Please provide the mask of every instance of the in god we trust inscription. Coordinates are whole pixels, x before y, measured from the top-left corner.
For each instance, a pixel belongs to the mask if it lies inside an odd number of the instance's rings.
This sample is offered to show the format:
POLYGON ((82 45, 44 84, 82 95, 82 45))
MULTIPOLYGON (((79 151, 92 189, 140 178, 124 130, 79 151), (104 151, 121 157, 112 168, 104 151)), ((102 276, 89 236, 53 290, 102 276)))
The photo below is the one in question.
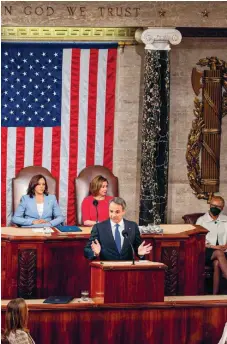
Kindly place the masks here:
MULTIPOLYGON (((40 5, 38 6, 31 3, 31 4, 25 6, 21 6, 20 11, 21 15, 43 17, 41 16, 49 17, 60 14, 67 17, 80 18, 85 18, 89 17, 93 13, 97 17, 105 18, 112 17, 134 17, 134 18, 138 17, 140 13, 140 7, 120 6, 113 7, 105 6, 101 6, 93 8, 92 9, 86 6, 70 6, 64 5, 61 9, 57 7, 53 6, 40 5)), ((14 15, 17 10, 18 12, 18 7, 11 5, 4 5, 2 8, 2 16, 9 16, 14 15)))

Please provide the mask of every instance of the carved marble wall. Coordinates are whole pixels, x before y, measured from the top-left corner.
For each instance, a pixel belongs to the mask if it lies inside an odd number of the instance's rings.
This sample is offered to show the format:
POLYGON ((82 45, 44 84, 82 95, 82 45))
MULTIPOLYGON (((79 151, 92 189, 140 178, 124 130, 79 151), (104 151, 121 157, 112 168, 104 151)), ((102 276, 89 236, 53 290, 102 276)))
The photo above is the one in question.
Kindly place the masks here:
POLYGON ((140 189, 140 178, 141 132, 142 111, 143 97, 143 76, 144 54, 144 48, 142 44, 138 46, 126 46, 123 53, 118 50, 117 81, 115 113, 114 144, 113 172, 119 179, 120 195, 126 200, 127 206, 127 218, 133 220, 138 221, 139 215, 140 189))
POLYGON ((226 1, 221 1, 217 3, 213 1, 192 1, 168 1, 164 2, 158 1, 120 1, 116 2, 110 1, 97 1, 95 2, 82 1, 1 1, 2 11, 2 25, 15 26, 62 26, 117 27, 144 27, 148 26, 153 27, 190 27, 226 27, 226 1), (164 16, 160 15, 160 12, 164 14, 164 16))
MULTIPOLYGON (((194 93, 191 86, 191 69, 200 58, 208 56, 216 55, 222 59, 226 59, 227 51, 226 43, 225 39, 219 38, 184 38, 178 46, 172 47, 170 54, 171 67, 170 72, 170 141, 169 164, 168 205, 167 223, 183 223, 182 216, 187 213, 202 211, 206 211, 208 206, 206 201, 197 199, 193 194, 188 182, 185 156, 187 141, 187 137, 190 130, 192 121, 194 118, 193 112, 194 102, 194 93)), ((121 196, 125 198, 128 205, 127 217, 138 222, 139 214, 140 166, 140 152, 141 139, 140 135, 142 114, 143 74, 143 68, 144 50, 142 46, 125 47, 124 53, 118 52, 118 76, 115 121, 114 162, 114 172, 119 178, 121 196)), ((227 134, 227 117, 224 117, 222 124, 222 133, 220 165, 220 194, 227 200, 227 134)))
MULTIPOLYGON (((193 194, 188 182, 185 156, 187 141, 187 137, 191 127, 192 120, 194 119, 193 110, 193 101, 195 96, 191 84, 191 71, 199 59, 208 56, 217 56, 221 59, 226 60, 227 52, 226 39, 218 38, 184 38, 179 46, 172 47, 170 54, 171 68, 170 107, 170 143, 169 166, 168 211, 168 222, 175 223, 184 222, 181 218, 183 214, 201 211, 202 212, 207 210, 208 206, 207 202, 203 200, 198 200, 193 194)), ((223 196, 227 202, 227 117, 224 117, 222 123, 221 153, 220 158, 220 190, 219 194, 223 196)))

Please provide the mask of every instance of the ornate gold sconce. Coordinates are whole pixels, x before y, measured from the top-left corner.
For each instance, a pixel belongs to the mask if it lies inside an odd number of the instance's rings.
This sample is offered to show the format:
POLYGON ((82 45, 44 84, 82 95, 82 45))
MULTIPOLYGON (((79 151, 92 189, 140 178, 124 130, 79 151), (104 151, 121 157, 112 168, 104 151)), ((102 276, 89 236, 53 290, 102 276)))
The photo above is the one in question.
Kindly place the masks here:
POLYGON ((206 69, 202 71, 197 70, 197 68, 193 68, 192 73, 192 87, 197 97, 202 87, 202 99, 200 100, 196 97, 194 101, 195 106, 194 113, 196 118, 192 123, 192 128, 189 134, 187 148, 186 156, 189 182, 191 187, 197 198, 209 199, 214 193, 219 191, 220 159, 221 125, 222 119, 227 113, 227 63, 215 57, 200 59, 197 64, 201 67, 209 67, 210 69, 206 69))

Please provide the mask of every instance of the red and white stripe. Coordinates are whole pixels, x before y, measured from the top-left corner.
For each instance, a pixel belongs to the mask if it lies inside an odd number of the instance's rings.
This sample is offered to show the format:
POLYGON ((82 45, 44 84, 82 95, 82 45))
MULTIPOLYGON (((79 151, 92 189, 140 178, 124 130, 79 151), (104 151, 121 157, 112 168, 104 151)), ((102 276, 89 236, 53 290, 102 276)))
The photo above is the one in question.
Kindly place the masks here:
POLYGON ((66 223, 70 225, 75 223, 75 192, 74 181, 81 170, 87 166, 98 164, 103 165, 112 170, 113 162, 114 109, 115 98, 116 65, 117 49, 65 49, 63 53, 61 123, 61 127, 45 128, 2 128, 2 225, 10 225, 12 213, 12 178, 24 167, 34 165, 46 167, 58 181, 59 203, 63 213, 66 217, 66 223))

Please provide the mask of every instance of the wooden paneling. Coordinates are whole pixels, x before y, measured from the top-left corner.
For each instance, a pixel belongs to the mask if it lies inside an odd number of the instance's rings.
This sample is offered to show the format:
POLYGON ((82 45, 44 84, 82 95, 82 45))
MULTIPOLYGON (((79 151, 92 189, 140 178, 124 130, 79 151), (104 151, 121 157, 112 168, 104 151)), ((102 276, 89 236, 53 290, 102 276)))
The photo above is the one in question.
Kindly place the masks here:
POLYGON ((146 262, 139 262, 134 265, 121 262, 116 262, 103 263, 91 263, 91 297, 98 298, 103 297, 105 303, 116 303, 123 302, 127 303, 146 302, 160 302, 164 301, 164 287, 165 265, 156 263, 146 262))
POLYGON ((43 297, 50 295, 70 295, 74 297, 80 297, 81 290, 90 290, 90 274, 89 261, 85 259, 83 251, 86 241, 76 240, 72 242, 48 242, 44 247, 44 280, 43 297))
MULTIPOLYGON (((114 344, 118 343, 123 344, 138 344, 136 343, 151 344, 217 344, 221 337, 222 333, 227 317, 227 303, 198 302, 192 303, 188 302, 180 303, 176 302, 171 302, 134 305, 125 304, 113 305, 109 304, 103 305, 68 305, 64 306, 50 305, 39 305, 29 306, 29 326, 32 336, 37 344, 41 344, 45 343, 52 344, 94 344, 103 343, 114 344)), ((2 314, 2 327, 4 327, 4 319, 5 307, 3 307, 2 314)))
POLYGON ((110 271, 106 273, 105 283, 105 287, 104 302, 128 302, 126 303, 135 302, 141 302, 164 301, 164 270, 156 271, 147 270, 145 271, 110 271))
POLYGON ((1 244, 1 290, 2 296, 6 295, 6 292, 7 280, 6 280, 8 276, 7 269, 7 257, 8 259, 7 251, 9 251, 8 243, 2 241, 1 244))
MULTIPOLYGON (((204 292, 204 278, 205 256, 205 233, 203 227, 195 226, 197 230, 192 230, 187 232, 183 232, 178 235, 142 235, 142 239, 146 239, 146 243, 151 243, 153 247, 152 254, 149 259, 153 258, 154 261, 158 261, 164 263, 168 268, 165 280, 165 295, 202 295, 204 292)), ((179 228, 180 224, 175 226, 179 228)))
MULTIPOLYGON (((33 250, 36 257, 36 261, 35 265, 36 273, 33 274, 35 280, 36 288, 32 289, 31 297, 46 297, 50 295, 71 295, 74 297, 79 297, 82 290, 90 290, 90 272, 89 261, 84 258, 84 247, 89 237, 89 233, 90 229, 80 234, 59 233, 55 230, 51 235, 47 236, 38 233, 34 234, 29 228, 23 229, 11 228, 8 235, 5 227, 2 236, 2 298, 6 299, 18 297, 18 288, 21 284, 20 278, 21 274, 19 261, 20 253, 29 250, 33 250)), ((151 243, 153 247, 151 254, 146 258, 154 261, 165 263, 168 267, 165 282, 165 295, 193 295, 202 294, 204 289, 205 236, 208 231, 197 225, 194 230, 186 231, 174 234, 154 235, 142 235, 142 239, 146 240, 146 243, 151 243)), ((27 267, 33 262, 27 260, 27 267)), ((178 230, 180 225, 175 225, 178 230)))
POLYGON ((18 277, 18 295, 19 297, 28 298, 33 298, 37 297, 37 257, 36 250, 34 249, 21 249, 18 253, 18 268, 19 272, 18 277))

